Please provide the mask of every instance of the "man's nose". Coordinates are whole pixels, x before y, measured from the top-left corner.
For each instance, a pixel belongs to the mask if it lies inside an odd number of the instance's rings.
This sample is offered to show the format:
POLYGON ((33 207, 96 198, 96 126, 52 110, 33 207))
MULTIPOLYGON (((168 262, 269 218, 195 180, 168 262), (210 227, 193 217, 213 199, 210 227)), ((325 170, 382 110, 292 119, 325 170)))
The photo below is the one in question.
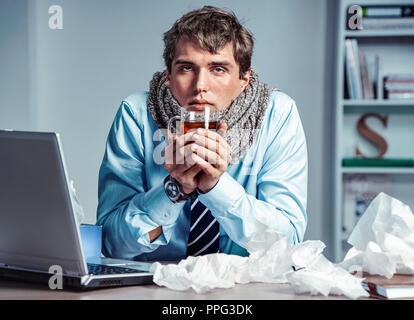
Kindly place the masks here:
POLYGON ((198 73, 197 71, 194 81, 194 86, 195 90, 197 93, 202 92, 207 92, 209 89, 209 75, 207 70, 200 69, 198 73))

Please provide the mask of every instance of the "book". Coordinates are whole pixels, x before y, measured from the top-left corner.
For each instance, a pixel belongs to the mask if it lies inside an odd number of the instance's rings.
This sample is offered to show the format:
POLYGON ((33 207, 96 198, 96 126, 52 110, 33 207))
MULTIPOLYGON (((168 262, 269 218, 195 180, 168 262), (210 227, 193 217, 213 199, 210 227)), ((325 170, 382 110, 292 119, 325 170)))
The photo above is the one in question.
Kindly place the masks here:
POLYGON ((369 294, 374 297, 389 299, 408 298, 414 298, 414 275, 394 274, 392 278, 389 279, 383 276, 377 275, 371 275, 364 272, 362 276, 364 278, 362 285, 369 294))
POLYGON ((414 74, 397 74, 395 75, 388 75, 384 77, 384 88, 385 98, 390 99, 414 99, 414 74))
POLYGON ((345 66, 347 85, 349 92, 348 92, 350 99, 361 99, 363 98, 361 78, 361 74, 359 61, 358 44, 356 39, 345 39, 345 66))
POLYGON ((342 163, 343 167, 414 167, 414 159, 408 158, 343 158, 342 163))
POLYGON ((365 30, 388 30, 393 29, 402 30, 410 30, 414 29, 414 17, 405 17, 401 18, 362 18, 362 28, 365 30))
POLYGON ((363 99, 362 83, 361 78, 361 70, 359 62, 359 51, 357 39, 352 39, 351 42, 352 44, 353 56, 355 60, 355 71, 353 75, 355 83, 356 93, 356 99, 363 99))
POLYGON ((381 55, 376 55, 375 58, 376 86, 376 95, 377 99, 383 99, 383 79, 382 60, 380 56, 381 55))
POLYGON ((414 90, 388 90, 386 96, 386 98, 390 100, 395 99, 407 99, 411 100, 414 99, 414 90))
POLYGON ((355 64, 353 58, 353 53, 352 48, 351 39, 346 39, 345 44, 345 63, 346 81, 348 92, 348 97, 351 99, 356 99, 356 95, 355 86, 353 79, 352 71, 355 67, 355 64))
POLYGON ((385 82, 384 84, 384 88, 387 90, 413 90, 414 92, 414 81, 410 82, 408 81, 406 82, 385 82))
MULTIPOLYGON (((406 20, 414 17, 414 6, 396 5, 373 5, 371 6, 362 6, 357 13, 360 18, 362 18, 362 26, 358 27, 357 30, 366 29, 374 29, 395 28, 399 28, 401 27, 406 28, 407 24, 411 24, 411 20, 406 20), (398 21, 402 19, 404 21, 398 21)), ((350 9, 355 6, 353 5, 348 7, 347 20, 351 17, 350 9)), ((352 30, 354 29, 347 25, 347 30, 352 30)))
POLYGON ((414 81, 414 74, 388 74, 388 75, 384 77, 387 81, 396 82, 410 82, 414 81))
POLYGON ((362 9, 362 16, 365 17, 394 17, 396 18, 401 17, 414 16, 414 6, 382 6, 378 5, 376 6, 363 6, 362 9))
POLYGON ((414 90, 414 76, 413 78, 409 78, 409 76, 405 76, 393 77, 387 76, 385 77, 384 78, 384 88, 387 90, 414 90))
POLYGON ((363 98, 366 99, 374 99, 374 88, 373 83, 369 74, 366 59, 364 52, 360 51, 359 52, 359 62, 360 66, 361 78, 363 93, 363 98))
POLYGON ((399 93, 392 92, 390 93, 389 93, 387 98, 390 100, 405 99, 409 100, 413 100, 414 98, 414 92, 410 93, 411 92, 402 92, 404 93, 399 92, 399 93))

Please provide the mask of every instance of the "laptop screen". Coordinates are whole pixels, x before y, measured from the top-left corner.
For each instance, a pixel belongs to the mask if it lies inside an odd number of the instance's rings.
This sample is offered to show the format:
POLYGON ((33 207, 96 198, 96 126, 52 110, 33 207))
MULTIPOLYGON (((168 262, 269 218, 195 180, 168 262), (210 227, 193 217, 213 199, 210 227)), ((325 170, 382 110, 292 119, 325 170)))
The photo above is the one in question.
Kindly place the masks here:
POLYGON ((87 274, 86 265, 83 258, 79 235, 74 216, 68 187, 64 161, 58 135, 53 133, 18 132, 13 131, 0 131, 0 263, 8 265, 47 272, 52 265, 59 265, 65 274, 82 275, 87 274))

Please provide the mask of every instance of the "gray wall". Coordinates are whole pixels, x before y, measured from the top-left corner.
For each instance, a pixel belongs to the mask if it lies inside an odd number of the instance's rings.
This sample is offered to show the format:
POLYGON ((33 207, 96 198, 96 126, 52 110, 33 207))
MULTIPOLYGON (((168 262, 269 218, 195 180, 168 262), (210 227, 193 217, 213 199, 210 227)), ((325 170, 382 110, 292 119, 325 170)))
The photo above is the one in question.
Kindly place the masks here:
POLYGON ((25 129, 29 127, 31 114, 29 108, 29 80, 27 76, 29 65, 28 36, 28 21, 27 17, 28 7, 27 1, 4 0, 0 0, 0 128, 16 128, 25 129))
POLYGON ((329 94, 331 62, 330 50, 332 46, 330 34, 333 24, 327 19, 333 14, 330 0, 279 0, 237 1, 163 0, 143 1, 129 0, 115 1, 87 0, 0 0, 0 128, 8 128, 56 131, 61 133, 69 173, 75 184, 79 198, 86 212, 85 222, 94 224, 96 217, 98 169, 103 155, 105 140, 113 118, 122 98, 138 90, 147 90, 153 72, 163 70, 162 51, 162 34, 170 27, 174 20, 189 10, 208 4, 232 9, 253 33, 256 40, 253 65, 262 80, 281 89, 296 100, 307 136, 309 160, 308 212, 309 222, 305 239, 320 239, 328 245, 325 254, 329 255, 329 175, 330 157, 329 142, 330 130, 325 124, 330 120, 329 94), (48 26, 48 7, 54 4, 61 5, 63 9, 63 30, 50 30, 48 26))

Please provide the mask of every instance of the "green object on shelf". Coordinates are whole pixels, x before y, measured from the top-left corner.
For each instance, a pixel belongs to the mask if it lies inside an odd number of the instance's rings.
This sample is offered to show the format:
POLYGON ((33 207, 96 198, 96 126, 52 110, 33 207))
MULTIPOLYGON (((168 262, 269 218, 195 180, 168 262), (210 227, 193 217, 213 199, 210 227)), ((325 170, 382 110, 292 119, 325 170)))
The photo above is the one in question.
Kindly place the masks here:
POLYGON ((343 167, 414 167, 414 159, 404 158, 383 158, 379 159, 375 158, 344 158, 342 162, 343 167))

